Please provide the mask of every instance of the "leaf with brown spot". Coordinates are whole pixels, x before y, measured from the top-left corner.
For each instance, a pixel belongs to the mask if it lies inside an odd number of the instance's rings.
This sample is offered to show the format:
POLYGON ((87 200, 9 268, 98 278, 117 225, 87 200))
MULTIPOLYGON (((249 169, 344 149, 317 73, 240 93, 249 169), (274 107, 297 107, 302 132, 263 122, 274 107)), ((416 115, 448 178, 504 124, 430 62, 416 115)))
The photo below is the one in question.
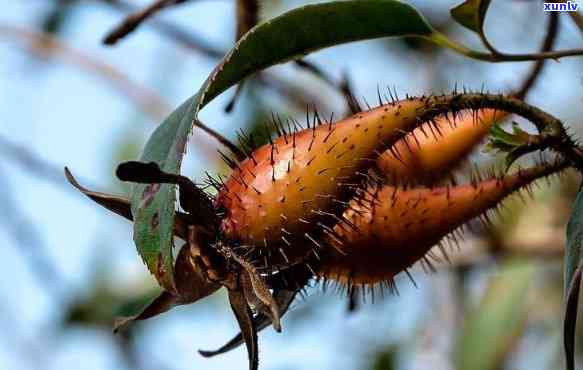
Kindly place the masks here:
MULTIPOLYGON (((203 191, 187 177, 164 172, 159 167, 155 162, 146 163, 135 161, 129 161, 120 164, 116 171, 116 175, 120 180, 138 183, 149 184, 175 184, 179 186, 179 198, 181 207, 193 216, 192 219, 193 223, 213 229, 218 220, 214 208, 210 199, 207 194, 203 191)), ((155 212, 154 216, 159 217, 155 212)))
MULTIPOLYGON (((80 185, 74 177, 68 168, 65 167, 65 175, 69 183, 89 198, 105 208, 121 216, 132 222, 133 218, 131 211, 131 207, 130 200, 122 196, 92 191, 80 185)), ((174 226, 174 234, 182 239, 186 241, 187 237, 187 229, 188 219, 190 216, 182 212, 176 212, 174 226)))
POLYGON ((92 200, 111 211, 129 220, 133 220, 129 199, 119 196, 103 193, 91 191, 85 188, 78 183, 68 168, 64 167, 65 175, 69 183, 92 200))
POLYGON ((168 292, 164 291, 149 304, 138 314, 134 316, 128 317, 118 318, 114 324, 113 332, 115 333, 131 324, 132 322, 137 321, 145 320, 158 315, 165 312, 169 310, 177 305, 177 296, 174 295, 168 292))
MULTIPOLYGON (((242 333, 239 333, 226 343, 226 344, 215 350, 199 350, 198 352, 205 357, 211 357, 225 353, 236 348, 245 342, 244 341, 242 333)), ((299 290, 294 291, 292 290, 281 290, 277 291, 274 291, 273 295, 275 300, 276 301, 280 311, 280 315, 282 316, 286 313, 299 290)), ((253 323, 258 332, 269 326, 272 322, 271 316, 266 313, 267 309, 263 307, 258 307, 259 312, 253 319, 253 323)))

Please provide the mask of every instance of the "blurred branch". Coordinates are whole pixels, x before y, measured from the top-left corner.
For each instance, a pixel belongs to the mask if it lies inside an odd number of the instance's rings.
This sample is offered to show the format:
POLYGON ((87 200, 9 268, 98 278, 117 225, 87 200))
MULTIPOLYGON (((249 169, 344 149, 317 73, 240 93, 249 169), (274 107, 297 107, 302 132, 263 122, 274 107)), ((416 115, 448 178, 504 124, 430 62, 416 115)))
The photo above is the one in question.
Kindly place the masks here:
MULTIPOLYGON (((529 91, 534 85, 537 79, 541 73, 546 62, 545 58, 540 60, 536 61, 530 72, 527 76, 518 92, 514 95, 519 99, 523 100, 529 91)), ((554 12, 549 14, 549 21, 547 33, 543 41, 541 48, 541 52, 552 51, 558 33, 559 25, 559 14, 554 12)))
MULTIPOLYGON (((236 42, 258 23, 259 17, 259 2, 256 0, 236 0, 236 42)), ((244 80, 237 84, 235 93, 225 108, 225 112, 230 113, 233 109, 240 95, 244 85, 245 80, 244 80)))
POLYGON ((210 136, 228 149, 236 158, 240 163, 247 158, 247 155, 237 146, 218 132, 209 127, 205 125, 200 121, 195 119, 193 122, 195 127, 197 127, 201 129, 210 136))
POLYGON ((580 30, 582 33, 583 31, 583 16, 580 12, 576 11, 578 12, 569 12, 569 14, 572 20, 580 30))
POLYGON ((316 92, 308 90, 303 87, 300 87, 284 78, 281 77, 274 73, 263 72, 252 77, 252 81, 255 81, 263 87, 270 89, 293 104, 299 110, 304 110, 308 107, 313 106, 318 107, 322 107, 324 103, 320 94, 316 92))
MULTIPOLYGON (((211 58, 216 59, 220 58, 225 55, 226 51, 218 49, 206 43, 202 38, 198 37, 187 31, 169 22, 159 19, 151 19, 148 23, 148 25, 155 29, 160 34, 178 43, 186 49, 199 52, 211 58)), ((107 5, 121 12, 129 12, 136 11, 136 7, 122 0, 97 0, 97 2, 107 5)))
POLYGON ((259 12, 260 6, 258 0, 236 0, 237 23, 236 34, 236 39, 238 40, 257 24, 259 19, 259 12))
POLYGON ((113 45, 132 32, 142 23, 160 11, 168 7, 183 3, 188 0, 156 0, 146 7, 135 12, 126 17, 121 23, 108 33, 103 40, 103 43, 107 45, 113 45))
POLYGON ((66 190, 70 190, 72 189, 65 180, 62 168, 47 162, 39 156, 33 153, 27 148, 11 141, 0 135, 0 155, 11 160, 24 169, 27 174, 36 176, 39 179, 49 182, 66 190))
POLYGON ((32 265, 31 272, 39 275, 39 281, 43 282, 52 292, 56 292, 57 285, 61 290, 66 282, 57 270, 49 257, 46 253, 47 249, 42 239, 39 235, 35 224, 19 209, 19 204, 15 199, 10 184, 7 180, 11 177, 5 173, 1 173, 2 168, 0 168, 0 204, 2 204, 2 210, 4 217, 0 218, 0 227, 5 229, 8 235, 10 235, 18 247, 17 250, 26 255, 27 259, 32 265))
POLYGON ((160 120, 164 118, 170 110, 170 107, 154 92, 136 83, 112 66, 82 53, 70 47, 56 38, 47 34, 5 24, 0 24, 0 38, 14 42, 19 46, 39 58, 44 59, 47 55, 48 51, 55 52, 63 61, 77 66, 88 72, 101 76, 124 94, 143 111, 156 120, 160 120))
MULTIPOLYGON (((568 13, 572 20, 579 29, 583 32, 583 15, 578 11, 570 11, 568 13)), ((567 2, 567 0, 558 0, 558 2, 562 2, 563 3, 567 2)))
POLYGON ((304 59, 299 59, 294 61, 298 67, 302 68, 320 79, 339 92, 343 97, 346 103, 348 110, 348 114, 355 114, 358 112, 362 111, 355 97, 347 74, 345 74, 340 82, 337 82, 320 67, 304 59))
MULTIPOLYGON (((214 59, 222 58, 228 51, 219 49, 207 44, 202 38, 196 37, 194 33, 186 30, 172 23, 157 19, 150 19, 148 25, 152 27, 160 34, 175 42, 187 50, 199 52, 208 57, 214 59)), ((289 83, 273 73, 266 71, 261 72, 252 79, 265 88, 272 89, 281 96, 289 100, 298 108, 303 109, 308 105, 315 105, 320 99, 312 95, 304 89, 289 86, 289 83)), ((136 12, 136 7, 122 0, 96 0, 102 4, 107 5, 119 11, 126 12, 136 12)))
POLYGON ((63 187, 66 183, 64 180, 62 169, 45 162, 39 157, 30 152, 26 147, 17 145, 0 135, 0 154, 11 159, 30 172, 40 176, 43 179, 63 187))
MULTIPOLYGON (((560 260, 564 254, 564 243, 563 230, 558 228, 557 232, 547 238, 541 238, 535 242, 523 243, 506 243, 492 233, 472 243, 474 245, 470 248, 463 248, 450 256, 451 261, 451 265, 460 268, 467 268, 481 263, 492 258, 498 260, 512 258, 520 258, 542 260, 560 260)), ((434 253, 438 253, 437 247, 434 253)))

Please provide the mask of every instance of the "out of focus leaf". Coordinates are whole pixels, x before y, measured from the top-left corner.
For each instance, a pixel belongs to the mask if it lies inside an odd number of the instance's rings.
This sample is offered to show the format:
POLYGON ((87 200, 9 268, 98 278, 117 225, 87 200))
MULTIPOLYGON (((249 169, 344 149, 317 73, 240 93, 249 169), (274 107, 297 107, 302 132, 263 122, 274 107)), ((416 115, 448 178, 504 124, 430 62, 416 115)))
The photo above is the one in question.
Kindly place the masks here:
POLYGON ((396 353, 397 347, 390 347, 385 350, 376 354, 372 363, 370 367, 371 370, 390 370, 397 369, 397 363, 398 365, 396 353))
MULTIPOLYGON (((190 98, 177 109, 157 128, 148 141, 141 157, 141 161, 158 163, 163 171, 178 174, 188 138, 199 110, 219 94, 254 73, 270 66, 287 61, 326 47, 354 41, 392 36, 407 36, 432 37, 435 31, 414 8, 399 1, 391 0, 352 0, 310 5, 293 10, 256 27, 246 34, 224 58, 211 74, 196 95, 190 98)), ((173 185, 137 184, 132 187, 132 212, 135 216, 134 239, 138 250, 151 272, 165 289, 174 291, 173 270, 172 235, 175 207, 175 193, 173 185)))
POLYGON ((575 333, 577 312, 581 279, 581 250, 583 246, 583 191, 580 190, 577 196, 569 222, 567 226, 567 242, 564 259, 564 286, 565 298, 564 339, 564 344, 566 357, 567 369, 571 370, 575 369, 574 358, 575 333))
POLYGON ((457 357, 457 369, 464 370, 496 370, 500 368, 509 353, 513 348, 523 331, 525 322, 527 289, 535 274, 534 266, 523 263, 514 262, 506 265, 490 280, 487 290, 478 307, 467 314, 465 326, 459 341, 457 357))
POLYGON ((484 20, 491 0, 467 0, 450 10, 451 15, 458 23, 475 32, 481 34, 483 31, 484 20))
POLYGON ((75 0, 58 0, 53 3, 52 7, 42 20, 41 27, 42 31, 53 35, 57 35, 61 33, 66 23, 72 15, 74 6, 79 1, 75 0))
POLYGON ((109 329, 117 316, 124 315, 128 315, 135 312, 156 296, 159 292, 155 290, 149 290, 141 292, 134 292, 130 295, 125 291, 118 290, 100 281, 87 297, 74 301, 65 313, 64 321, 65 325, 91 325, 100 326, 109 329))

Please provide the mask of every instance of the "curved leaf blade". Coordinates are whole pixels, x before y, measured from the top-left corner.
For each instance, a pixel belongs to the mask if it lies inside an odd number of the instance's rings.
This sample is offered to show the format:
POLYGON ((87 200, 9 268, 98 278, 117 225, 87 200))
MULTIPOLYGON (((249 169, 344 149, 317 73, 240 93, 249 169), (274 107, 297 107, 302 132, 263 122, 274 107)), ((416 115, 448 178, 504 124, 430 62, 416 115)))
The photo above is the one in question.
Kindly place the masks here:
POLYGON ((252 74, 273 65, 279 64, 324 48, 350 42, 386 37, 405 36, 420 36, 429 37, 434 31, 421 14, 411 6, 396 0, 354 0, 350 1, 338 1, 301 7, 258 25, 245 35, 227 55, 211 75, 201 90, 205 95, 200 103, 202 107, 222 92, 252 74))
POLYGON ((580 190, 575 201, 570 219, 567 226, 567 242, 564 259, 564 286, 565 306, 564 329, 564 345, 566 357, 567 369, 574 370, 574 347, 578 302, 581 280, 581 254, 583 246, 583 190, 580 190))
POLYGON ((484 20, 491 0, 466 0, 466 1, 450 10, 451 16, 459 23, 465 27, 477 33, 482 33, 484 20))
MULTIPOLYGON (((134 241, 139 253, 149 269, 163 288, 169 291, 175 291, 173 272, 172 238, 173 234, 175 208, 174 204, 176 198, 174 185, 164 184, 158 185, 133 184, 131 189, 131 204, 134 217, 134 241)), ((147 142, 140 160, 144 162, 157 162, 164 171, 172 173, 178 173, 187 137, 181 140, 175 137, 176 132, 189 132, 194 114, 193 109, 196 95, 186 101, 166 118, 154 132, 147 142)))
POLYGON ((478 307, 469 311, 466 315, 464 328, 460 337, 456 360, 458 369, 471 370, 494 370, 502 368, 503 363, 517 343, 525 328, 528 288, 536 274, 535 265, 518 261, 512 261, 504 264, 499 273, 492 277, 485 293, 478 307))
MULTIPOLYGON (((394 36, 406 36, 431 37, 434 31, 421 14, 409 5, 395 0, 349 0, 310 5, 295 9, 251 29, 223 59, 207 79, 197 94, 186 101, 157 128, 148 141, 140 160, 146 162, 156 162, 164 172, 178 173, 187 140, 200 109, 221 93, 254 73, 271 66, 282 63, 326 47, 355 41, 394 36)), ((137 184, 132 187, 132 212, 135 216, 134 239, 138 250, 148 267, 163 287, 170 290, 174 289, 173 275, 172 236, 175 196, 173 186, 142 185, 137 184)))

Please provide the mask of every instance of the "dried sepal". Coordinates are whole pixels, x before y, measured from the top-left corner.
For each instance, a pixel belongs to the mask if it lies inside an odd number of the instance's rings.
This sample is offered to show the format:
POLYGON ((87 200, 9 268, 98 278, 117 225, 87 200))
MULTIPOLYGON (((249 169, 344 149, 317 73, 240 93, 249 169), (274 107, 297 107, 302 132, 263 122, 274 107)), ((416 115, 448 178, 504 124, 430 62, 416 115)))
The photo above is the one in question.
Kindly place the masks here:
MULTIPOLYGON (((287 313, 290 306, 299 292, 302 291, 312 277, 312 272, 304 265, 296 265, 268 278, 268 282, 273 291, 273 297, 282 317, 287 313)), ((200 354, 205 357, 212 357, 229 351, 236 348, 244 342, 243 336, 240 332, 225 344, 216 350, 199 350, 200 354)), ((258 332, 269 326, 272 322, 271 316, 267 314, 267 308, 261 302, 256 308, 258 312, 253 319, 255 327, 258 332)))
POLYGON ((233 258, 243 267, 244 271, 240 276, 240 288, 244 291, 249 303, 250 303, 261 308, 263 314, 269 317, 276 332, 281 332, 280 314, 278 305, 271 293, 266 286, 262 278, 252 264, 233 254, 233 258))
POLYGON ((105 208, 131 221, 133 220, 130 203, 128 199, 124 197, 89 190, 80 185, 66 166, 64 170, 66 178, 70 184, 91 199, 105 208))
MULTIPOLYGON (((65 175, 69 183, 89 198, 105 208, 117 214, 130 221, 133 221, 130 202, 128 198, 121 196, 110 194, 92 191, 80 185, 66 166, 65 169, 65 175)), ((175 235, 185 240, 187 239, 187 231, 188 215, 182 212, 176 212, 174 226, 175 235)))
MULTIPOLYGON (((280 311, 281 316, 285 315, 299 290, 279 290, 275 289, 273 295, 273 297, 280 311)), ((226 344, 215 350, 199 350, 198 353, 205 357, 211 357, 225 353, 236 348, 245 342, 244 341, 242 333, 239 333, 226 343, 226 344)), ((268 310, 260 305, 256 309, 260 312, 253 317, 253 322, 258 332, 272 324, 272 316, 267 314, 268 310)))
POLYGON ((179 305, 183 305, 193 303, 210 295, 218 290, 221 286, 216 283, 208 281, 193 260, 193 255, 189 244, 185 244, 181 249, 177 258, 175 268, 176 293, 164 291, 148 305, 138 314, 130 317, 118 318, 114 324, 114 332, 126 327, 134 322, 148 319, 165 312, 179 305))
POLYGON ((138 314, 128 317, 120 317, 116 319, 114 323, 113 332, 116 333, 121 330, 124 329, 134 322, 148 319, 156 316, 169 310, 177 305, 177 296, 167 291, 164 291, 151 302, 138 314))
POLYGON ((235 290, 228 289, 228 296, 231 307, 239 325, 247 349, 249 361, 249 370, 257 370, 258 366, 258 344, 257 331, 252 316, 252 312, 248 305, 243 289, 233 289, 235 290))

